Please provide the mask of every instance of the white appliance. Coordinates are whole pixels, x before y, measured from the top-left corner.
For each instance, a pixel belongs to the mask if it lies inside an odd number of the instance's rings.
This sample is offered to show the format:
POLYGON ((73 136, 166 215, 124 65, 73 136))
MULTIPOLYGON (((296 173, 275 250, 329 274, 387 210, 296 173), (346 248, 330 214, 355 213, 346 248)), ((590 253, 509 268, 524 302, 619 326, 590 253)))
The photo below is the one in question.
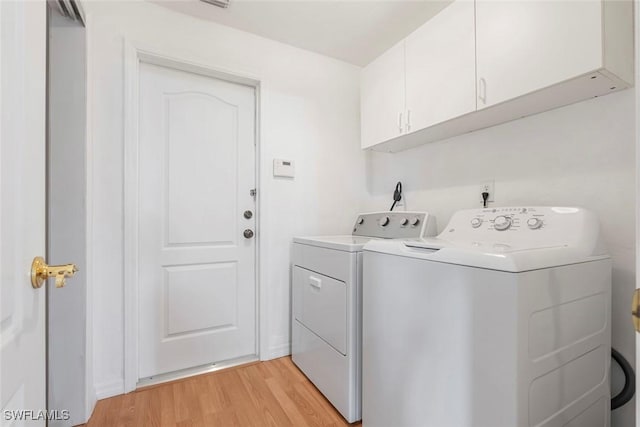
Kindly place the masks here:
POLYGON ((609 387, 611 263, 601 241, 597 217, 579 208, 534 207, 493 208, 458 211, 439 236, 419 242, 371 241, 364 248, 363 341, 363 426, 480 427, 601 427, 610 425, 610 392, 609 387))
POLYGON ((424 236, 433 236, 436 232, 435 218, 424 212, 379 212, 359 215, 354 226, 352 235, 312 237, 295 237, 293 247, 292 360, 344 417, 350 423, 361 419, 361 312, 362 290, 362 247, 372 239, 417 239, 424 236))

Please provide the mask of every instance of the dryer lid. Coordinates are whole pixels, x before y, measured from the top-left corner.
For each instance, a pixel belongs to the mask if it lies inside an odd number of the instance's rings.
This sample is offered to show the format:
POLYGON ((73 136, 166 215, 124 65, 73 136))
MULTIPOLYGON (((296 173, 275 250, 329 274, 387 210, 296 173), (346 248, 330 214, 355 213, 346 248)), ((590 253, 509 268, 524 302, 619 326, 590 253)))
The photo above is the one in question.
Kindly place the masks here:
POLYGON ((294 237, 293 240, 294 243, 304 244, 314 246, 349 252, 357 252, 362 251, 364 245, 372 239, 371 237, 366 237, 350 235, 337 235, 333 236, 322 236, 300 237, 294 237))

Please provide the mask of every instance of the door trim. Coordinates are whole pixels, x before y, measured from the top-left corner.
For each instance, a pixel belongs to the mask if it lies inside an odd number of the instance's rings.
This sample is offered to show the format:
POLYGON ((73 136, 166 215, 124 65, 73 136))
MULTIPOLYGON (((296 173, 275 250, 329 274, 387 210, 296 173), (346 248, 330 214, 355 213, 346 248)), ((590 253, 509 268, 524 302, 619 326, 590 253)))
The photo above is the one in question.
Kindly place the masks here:
MULTIPOLYGON (((254 88, 256 96, 255 103, 255 149, 256 189, 261 187, 260 162, 260 80, 256 77, 227 70, 215 64, 204 63, 200 58, 187 55, 183 52, 176 52, 166 47, 156 47, 125 39, 124 44, 124 190, 123 210, 124 216, 124 247, 123 255, 124 275, 123 279, 124 291, 124 392, 129 393, 137 388, 139 351, 138 346, 138 269, 139 249, 138 245, 139 197, 138 191, 139 157, 139 137, 138 128, 140 63, 146 63, 202 75, 254 88)), ((260 282, 261 272, 260 253, 262 252, 260 234, 262 220, 260 191, 257 192, 255 211, 256 215, 255 273, 256 295, 256 347, 260 360, 265 353, 262 347, 267 343, 266 330, 266 296, 261 290, 260 282)))

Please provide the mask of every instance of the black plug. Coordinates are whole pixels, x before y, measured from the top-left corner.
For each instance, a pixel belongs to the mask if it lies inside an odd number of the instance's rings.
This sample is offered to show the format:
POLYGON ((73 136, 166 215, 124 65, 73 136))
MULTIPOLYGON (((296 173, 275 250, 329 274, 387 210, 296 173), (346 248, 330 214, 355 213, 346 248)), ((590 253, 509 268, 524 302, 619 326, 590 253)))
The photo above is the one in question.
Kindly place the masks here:
POLYGON ((394 191, 393 198, 394 201, 397 202, 401 200, 402 196, 402 183, 400 182, 398 182, 394 191))
POLYGON ((401 182, 397 182, 393 195, 393 203, 390 209, 392 212, 397 203, 398 202, 402 199, 402 184, 401 182))
POLYGON ((489 193, 485 191, 486 192, 482 192, 483 206, 485 209, 487 206, 487 202, 489 197, 489 193))

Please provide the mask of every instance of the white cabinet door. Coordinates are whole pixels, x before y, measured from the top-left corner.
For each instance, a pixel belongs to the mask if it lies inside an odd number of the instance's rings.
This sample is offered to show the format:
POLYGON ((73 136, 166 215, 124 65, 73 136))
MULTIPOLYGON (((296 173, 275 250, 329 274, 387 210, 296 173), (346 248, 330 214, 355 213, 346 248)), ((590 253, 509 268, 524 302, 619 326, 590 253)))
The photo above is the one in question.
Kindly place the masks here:
POLYGON ((361 133, 362 149, 398 137, 404 132, 405 88, 405 48, 404 41, 393 47, 362 70, 361 83, 361 133))
POLYGON ((46 3, 42 1, 0 1, 0 204, 2 208, 0 220, 0 403, 2 426, 45 426, 46 392, 45 302, 46 298, 47 285, 35 290, 30 282, 30 267, 34 256, 45 256, 45 211, 46 59, 46 3))
POLYGON ((406 40, 406 73, 407 131, 419 130, 450 119, 475 111, 476 107, 474 11, 474 3, 466 0, 458 0, 446 8, 409 36, 406 40))
POLYGON ((487 0, 476 0, 477 73, 478 81, 478 109, 497 104, 600 68, 602 64, 602 2, 598 0, 564 1, 487 0))
POLYGON ((255 210, 255 202, 249 191, 255 186, 255 88, 235 84, 194 73, 144 63, 140 66, 139 263, 139 374, 140 378, 256 354, 255 240, 252 233, 242 231, 255 229, 255 216, 245 217, 242 212, 255 210))

